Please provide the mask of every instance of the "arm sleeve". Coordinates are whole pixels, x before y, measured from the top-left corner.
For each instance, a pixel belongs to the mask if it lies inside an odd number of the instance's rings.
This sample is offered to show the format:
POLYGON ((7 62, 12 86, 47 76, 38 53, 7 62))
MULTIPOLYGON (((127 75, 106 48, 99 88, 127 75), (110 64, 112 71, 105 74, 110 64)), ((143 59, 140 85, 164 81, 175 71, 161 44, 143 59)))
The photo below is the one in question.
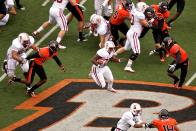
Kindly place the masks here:
POLYGON ((34 52, 36 53, 33 53, 28 56, 27 57, 26 59, 28 60, 34 58, 40 58, 41 57, 38 52, 34 52))
POLYGON ((57 56, 53 56, 53 58, 58 65, 61 66, 62 64, 60 60, 57 56))

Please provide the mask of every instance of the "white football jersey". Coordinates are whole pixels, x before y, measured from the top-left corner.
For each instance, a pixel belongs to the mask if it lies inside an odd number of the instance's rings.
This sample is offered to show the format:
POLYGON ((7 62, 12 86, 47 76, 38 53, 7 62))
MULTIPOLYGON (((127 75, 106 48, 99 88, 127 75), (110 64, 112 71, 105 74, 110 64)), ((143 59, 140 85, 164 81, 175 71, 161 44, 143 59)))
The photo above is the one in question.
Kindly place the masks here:
POLYGON ((105 49, 107 48, 102 48, 97 51, 97 56, 98 54, 101 58, 102 56, 102 59, 106 60, 106 64, 108 62, 111 57, 112 59, 112 57, 114 54, 114 52, 110 53, 107 53, 109 52, 105 49))
POLYGON ((32 45, 34 42, 34 38, 31 36, 29 36, 30 40, 30 44, 25 48, 23 47, 22 42, 21 44, 18 38, 15 38, 12 42, 12 44, 9 48, 7 52, 7 56, 10 58, 12 58, 12 52, 13 50, 18 52, 19 55, 21 55, 27 51, 32 45))
POLYGON ((6 4, 5 2, 6 8, 10 8, 14 6, 14 1, 12 0, 6 0, 6 4))
POLYGON ((96 29, 97 33, 100 35, 107 35, 109 32, 109 26, 107 21, 102 17, 101 18, 101 22, 99 23, 97 28, 96 29))
POLYGON ((120 130, 127 131, 132 125, 133 127, 135 123, 139 123, 142 122, 141 117, 141 115, 135 116, 130 112, 132 111, 128 111, 124 113, 121 118, 118 122, 117 124, 117 128, 122 129, 120 130))
POLYGON ((67 0, 55 0, 53 3, 52 8, 56 8, 64 10, 69 1, 67 0))
POLYGON ((140 20, 145 19, 145 15, 141 12, 140 12, 135 9, 134 10, 133 9, 131 13, 132 13, 131 25, 131 29, 138 34, 139 37, 142 31, 143 27, 140 23, 140 20))

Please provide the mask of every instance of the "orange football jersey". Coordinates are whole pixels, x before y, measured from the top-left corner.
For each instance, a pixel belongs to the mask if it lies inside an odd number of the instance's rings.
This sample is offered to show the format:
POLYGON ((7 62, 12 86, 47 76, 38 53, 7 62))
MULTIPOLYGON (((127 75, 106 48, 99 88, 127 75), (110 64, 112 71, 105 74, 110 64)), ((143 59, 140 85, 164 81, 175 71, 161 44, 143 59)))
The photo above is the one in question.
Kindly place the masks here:
POLYGON ((175 131, 174 127, 177 123, 175 119, 171 118, 167 118, 169 119, 156 119, 152 121, 152 123, 158 130, 159 131, 175 131))
POLYGON ((124 20, 130 17, 130 12, 124 8, 122 4, 120 4, 117 8, 115 12, 111 18, 110 20, 111 24, 116 25, 120 25, 123 21, 124 23, 124 20))

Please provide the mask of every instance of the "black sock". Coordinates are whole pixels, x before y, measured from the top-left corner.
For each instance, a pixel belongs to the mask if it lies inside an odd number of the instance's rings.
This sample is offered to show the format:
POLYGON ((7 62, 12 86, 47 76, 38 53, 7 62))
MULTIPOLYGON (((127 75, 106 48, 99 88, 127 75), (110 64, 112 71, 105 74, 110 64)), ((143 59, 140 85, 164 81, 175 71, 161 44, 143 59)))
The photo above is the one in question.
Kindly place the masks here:
POLYGON ((79 32, 79 38, 82 39, 83 37, 83 33, 81 32, 79 32))
POLYGON ((29 91, 32 92, 39 87, 39 86, 35 84, 29 91))

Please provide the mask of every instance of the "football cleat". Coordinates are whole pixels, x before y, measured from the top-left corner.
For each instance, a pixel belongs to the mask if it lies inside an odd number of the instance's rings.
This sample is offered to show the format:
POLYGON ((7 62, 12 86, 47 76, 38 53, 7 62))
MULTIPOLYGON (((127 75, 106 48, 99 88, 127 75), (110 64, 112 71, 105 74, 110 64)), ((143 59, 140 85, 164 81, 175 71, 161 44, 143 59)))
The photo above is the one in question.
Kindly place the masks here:
POLYGON ((39 37, 39 32, 35 31, 31 34, 34 38, 39 38, 40 36, 39 37))
POLYGON ((112 88, 107 88, 108 91, 115 93, 117 92, 114 88, 110 87, 112 88))
POLYGON ((2 71, 4 71, 7 75, 7 60, 4 60, 3 63, 2 71))
POLYGON ((58 48, 61 49, 65 49, 67 47, 60 44, 58 44, 58 48))
POLYGON ((31 96, 32 97, 36 97, 36 94, 32 91, 27 91, 27 95, 31 96))
POLYGON ((136 71, 131 68, 132 67, 127 67, 127 65, 124 69, 125 71, 133 73, 136 71))
POLYGON ((80 37, 82 38, 78 38, 77 41, 78 42, 84 42, 88 40, 89 39, 84 38, 86 37, 80 37))
POLYGON ((149 52, 149 56, 153 55, 153 54, 157 51, 153 50, 149 52))
POLYGON ((174 82, 174 87, 177 88, 178 88, 178 85, 179 79, 175 79, 174 82))

